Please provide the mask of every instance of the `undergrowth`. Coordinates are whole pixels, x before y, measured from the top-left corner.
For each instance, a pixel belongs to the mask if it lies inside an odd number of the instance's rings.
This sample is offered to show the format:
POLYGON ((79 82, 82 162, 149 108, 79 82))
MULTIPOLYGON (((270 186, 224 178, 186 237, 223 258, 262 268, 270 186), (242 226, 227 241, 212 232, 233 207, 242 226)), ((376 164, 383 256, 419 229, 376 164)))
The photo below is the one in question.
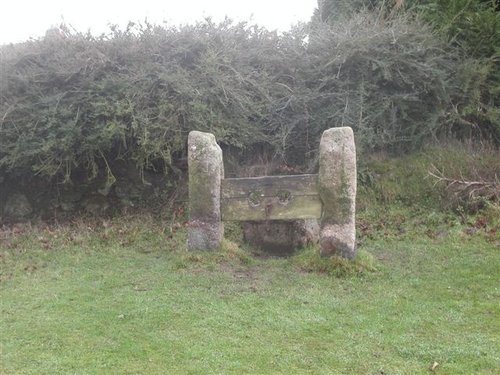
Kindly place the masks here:
POLYGON ((500 201, 500 185, 499 181, 500 171, 500 152, 496 147, 486 144, 449 142, 430 146, 419 152, 399 157, 390 157, 384 154, 375 154, 369 157, 361 159, 358 174, 358 195, 357 206, 362 211, 381 205, 400 205, 417 209, 431 209, 443 212, 473 214, 482 211, 494 210, 500 201), (458 186, 462 182, 489 183, 490 193, 486 196, 463 193, 458 186), (436 175, 436 171, 448 180, 439 179, 436 175), (454 185, 450 187, 450 181, 455 181, 454 185))

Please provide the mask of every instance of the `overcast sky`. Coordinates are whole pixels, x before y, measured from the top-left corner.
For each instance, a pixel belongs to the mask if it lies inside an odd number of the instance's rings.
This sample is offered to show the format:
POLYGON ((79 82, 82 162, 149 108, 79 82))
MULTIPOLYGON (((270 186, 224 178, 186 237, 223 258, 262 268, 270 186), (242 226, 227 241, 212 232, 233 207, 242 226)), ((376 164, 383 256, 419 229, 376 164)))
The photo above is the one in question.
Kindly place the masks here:
POLYGON ((270 29, 284 31, 296 22, 309 20, 317 3, 316 0, 200 0, 141 0, 137 1, 125 0, 81 0, 77 1, 67 0, 7 0, 2 3, 2 9, 0 15, 0 44, 23 41, 32 38, 37 38, 44 35, 46 30, 63 22, 72 26, 79 31, 86 31, 90 29, 94 34, 100 34, 109 30, 107 25, 114 24, 124 27, 130 21, 142 21, 146 19, 151 23, 161 24, 164 20, 173 25, 193 23, 206 17, 211 17, 217 21, 223 20, 226 15, 237 21, 247 20, 270 29))

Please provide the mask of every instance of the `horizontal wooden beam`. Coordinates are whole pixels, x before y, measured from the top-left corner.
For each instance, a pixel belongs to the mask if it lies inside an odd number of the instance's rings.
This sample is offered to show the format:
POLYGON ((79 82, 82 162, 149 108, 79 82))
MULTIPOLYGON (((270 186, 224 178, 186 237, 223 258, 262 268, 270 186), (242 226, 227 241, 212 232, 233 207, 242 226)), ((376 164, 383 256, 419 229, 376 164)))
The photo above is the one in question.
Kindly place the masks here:
POLYGON ((221 185, 221 211, 222 221, 277 220, 310 219, 320 218, 322 206, 317 190, 317 175, 290 175, 288 176, 270 176, 250 178, 243 178, 223 179, 221 185))
POLYGON ((315 219, 321 217, 322 204, 318 196, 299 196, 293 197, 285 204, 280 203, 279 198, 275 197, 264 198, 259 205, 252 205, 246 198, 226 199, 221 199, 221 210, 222 220, 227 221, 246 221, 271 220, 315 219))
POLYGON ((317 188, 317 174, 305 174, 303 175, 265 176, 264 177, 236 178, 223 179, 221 183, 221 198, 247 198, 253 192, 261 192, 265 198, 275 196, 281 191, 288 191, 293 196, 299 196, 318 195, 317 188))

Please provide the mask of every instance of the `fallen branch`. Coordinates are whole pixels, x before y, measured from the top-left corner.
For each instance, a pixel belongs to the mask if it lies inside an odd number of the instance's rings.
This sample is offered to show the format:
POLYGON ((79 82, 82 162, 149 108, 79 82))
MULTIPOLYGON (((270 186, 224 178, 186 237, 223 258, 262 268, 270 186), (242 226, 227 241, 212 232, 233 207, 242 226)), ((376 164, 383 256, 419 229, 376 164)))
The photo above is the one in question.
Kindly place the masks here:
POLYGON ((455 197, 461 200, 475 200, 479 198, 495 202, 500 202, 500 182, 498 176, 495 175, 494 181, 488 181, 482 180, 474 181, 470 181, 463 178, 458 179, 447 177, 435 166, 431 164, 431 170, 427 173, 436 180, 436 184, 443 183, 446 185, 446 189, 453 193, 455 197))

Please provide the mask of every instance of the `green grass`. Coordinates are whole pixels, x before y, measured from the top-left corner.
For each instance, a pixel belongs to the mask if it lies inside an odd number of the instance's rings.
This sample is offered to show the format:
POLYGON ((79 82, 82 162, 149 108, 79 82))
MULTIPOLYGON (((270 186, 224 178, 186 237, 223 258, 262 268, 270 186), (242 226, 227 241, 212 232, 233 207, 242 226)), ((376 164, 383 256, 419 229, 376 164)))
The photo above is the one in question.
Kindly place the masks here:
POLYGON ((500 309, 499 305, 500 263, 498 238, 485 229, 466 235, 463 227, 446 224, 446 235, 434 235, 417 229, 390 232, 378 225, 361 236, 360 256, 352 263, 336 259, 318 259, 315 248, 308 248, 289 258, 267 258, 253 255, 250 251, 227 239, 221 251, 214 253, 186 253, 184 228, 173 229, 151 219, 142 217, 92 223, 83 221, 72 226, 46 227, 20 227, 0 232, 0 336, 1 351, 0 372, 4 374, 205 374, 209 373, 419 374, 427 374, 432 363, 439 362, 435 374, 495 374, 500 372, 500 309))

